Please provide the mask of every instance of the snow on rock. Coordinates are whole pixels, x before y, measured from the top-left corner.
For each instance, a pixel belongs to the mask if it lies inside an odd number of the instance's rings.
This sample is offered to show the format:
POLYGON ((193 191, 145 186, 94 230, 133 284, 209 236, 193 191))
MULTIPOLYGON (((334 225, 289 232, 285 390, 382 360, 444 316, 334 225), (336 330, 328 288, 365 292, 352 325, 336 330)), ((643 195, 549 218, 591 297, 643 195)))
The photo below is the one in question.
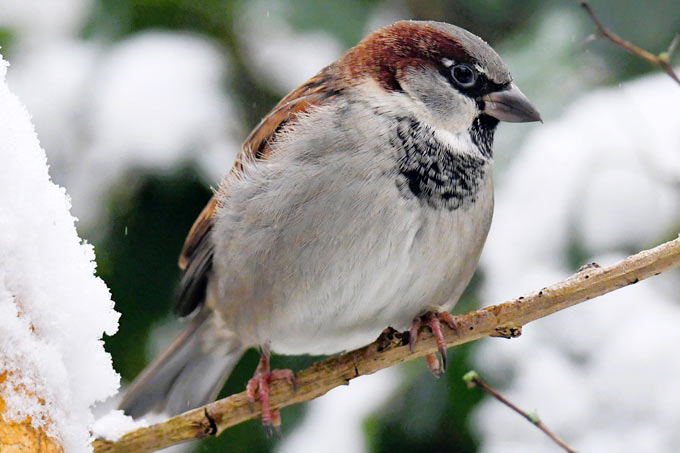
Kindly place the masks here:
MULTIPOLYGON (((674 237, 680 228, 680 117, 677 113, 680 93, 673 81, 662 73, 616 87, 598 90, 573 103, 559 119, 536 130, 516 156, 497 194, 497 209, 489 240, 482 256, 484 301, 499 301, 528 292, 571 275, 569 255, 576 243, 587 261, 611 264, 629 253, 674 237)), ((675 359, 680 338, 680 309, 677 272, 648 280, 530 324, 517 341, 482 341, 476 349, 477 367, 491 381, 501 384, 504 394, 526 410, 537 411, 547 425, 580 452, 650 451, 673 451, 680 440, 680 411, 680 388, 675 383, 680 375, 680 363, 675 359), (669 289, 668 282, 674 280, 676 290, 669 289)), ((474 426, 482 433, 481 453, 557 450, 548 438, 498 402, 488 399, 477 410, 474 426)))
POLYGON ((0 58, 0 188, 0 372, 6 372, 7 379, 0 385, 0 396, 6 404, 4 419, 20 422, 30 415, 33 426, 45 428, 49 435, 57 438, 67 453, 91 451, 89 426, 94 422, 90 406, 115 393, 119 385, 119 377, 112 368, 111 357, 103 348, 102 334, 115 334, 119 315, 115 310, 105 283, 94 275, 95 265, 93 248, 79 239, 75 227, 75 220, 70 213, 70 201, 64 190, 50 181, 45 153, 41 148, 27 112, 4 82, 8 64, 0 58))

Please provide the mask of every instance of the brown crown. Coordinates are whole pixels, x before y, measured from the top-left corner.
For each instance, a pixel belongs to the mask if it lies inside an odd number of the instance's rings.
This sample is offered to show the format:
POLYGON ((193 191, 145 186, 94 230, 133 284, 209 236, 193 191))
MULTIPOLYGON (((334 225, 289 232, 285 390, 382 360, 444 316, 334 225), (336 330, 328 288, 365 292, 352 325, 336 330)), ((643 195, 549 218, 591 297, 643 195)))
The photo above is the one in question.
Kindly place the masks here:
POLYGON ((384 88, 392 91, 401 89, 397 79, 397 74, 400 69, 411 66, 425 66, 434 67, 439 66, 444 58, 460 62, 472 61, 473 59, 459 40, 447 33, 427 23, 408 21, 402 21, 376 31, 368 36, 356 46, 348 51, 338 62, 340 68, 344 68, 344 76, 350 85, 355 84, 367 76, 373 77, 384 88))

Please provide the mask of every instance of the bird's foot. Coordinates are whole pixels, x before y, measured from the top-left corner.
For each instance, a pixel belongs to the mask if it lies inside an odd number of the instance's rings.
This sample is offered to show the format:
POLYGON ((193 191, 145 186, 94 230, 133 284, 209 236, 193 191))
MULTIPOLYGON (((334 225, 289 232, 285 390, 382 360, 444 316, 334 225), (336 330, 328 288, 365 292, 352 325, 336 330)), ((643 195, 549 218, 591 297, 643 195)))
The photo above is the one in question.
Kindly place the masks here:
POLYGON ((449 312, 428 312, 423 315, 415 318, 409 332, 409 346, 411 351, 413 351, 417 342, 417 338, 421 327, 425 326, 429 327, 435 337, 441 359, 441 366, 434 352, 426 356, 427 366, 437 379, 446 371, 447 363, 447 351, 446 344, 441 324, 445 323, 451 330, 458 331, 458 326, 455 319, 449 312))
POLYGON ((281 419, 279 409, 271 409, 269 403, 270 383, 275 380, 284 379, 295 389, 296 385, 293 371, 289 369, 269 369, 269 351, 263 351, 259 365, 253 377, 247 383, 246 390, 249 406, 252 412, 255 410, 254 404, 258 396, 261 404, 261 415, 262 421, 265 431, 270 438, 275 433, 280 439, 281 435, 281 419))

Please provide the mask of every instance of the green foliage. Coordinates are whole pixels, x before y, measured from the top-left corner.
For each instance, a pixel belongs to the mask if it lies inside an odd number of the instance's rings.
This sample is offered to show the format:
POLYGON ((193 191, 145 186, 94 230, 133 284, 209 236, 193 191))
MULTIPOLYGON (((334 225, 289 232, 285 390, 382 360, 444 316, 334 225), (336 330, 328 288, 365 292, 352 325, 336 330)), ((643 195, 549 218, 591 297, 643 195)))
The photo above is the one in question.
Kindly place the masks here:
POLYGON ((477 1, 455 0, 433 0, 429 1, 409 0, 408 4, 413 19, 428 20, 439 20, 451 23, 473 31, 492 44, 496 43, 527 27, 530 20, 538 15, 553 2, 549 1, 530 0, 518 1, 488 0, 477 1))
POLYGON ((84 37, 107 35, 111 38, 118 39, 142 30, 159 29, 188 30, 217 37, 226 29, 231 27, 233 11, 236 6, 236 2, 225 0, 204 0, 200 1, 184 0, 99 0, 96 4, 96 9, 84 31, 84 37))
POLYGON ((13 31, 7 28, 0 27, 0 52, 4 54, 10 53, 12 46, 14 43, 14 39, 15 37, 13 31))
POLYGON ((468 358, 471 347, 466 345, 449 350, 449 365, 446 374, 436 381, 421 359, 406 365, 411 373, 418 372, 390 401, 385 407, 366 421, 365 426, 372 452, 388 452, 392 453, 422 451, 441 451, 476 452, 477 444, 468 427, 470 414, 475 405, 483 398, 482 392, 469 391, 460 377, 471 367, 468 358))
POLYGON ((210 196, 210 191, 201 183, 193 169, 182 168, 169 175, 143 175, 136 172, 131 173, 114 190, 109 203, 109 220, 107 229, 102 240, 95 243, 99 274, 109 286, 118 311, 122 313, 119 330, 116 335, 106 338, 106 348, 112 354, 115 368, 125 379, 130 380, 136 376, 148 362, 143 350, 152 324, 170 313, 176 284, 179 274, 177 259, 187 232, 196 217, 210 196))
POLYGON ((286 11, 287 20, 297 29, 302 31, 321 30, 331 33, 341 40, 346 47, 354 46, 364 35, 367 16, 367 12, 383 2, 374 0, 347 0, 342 2, 305 0, 287 0, 278 7, 286 11))

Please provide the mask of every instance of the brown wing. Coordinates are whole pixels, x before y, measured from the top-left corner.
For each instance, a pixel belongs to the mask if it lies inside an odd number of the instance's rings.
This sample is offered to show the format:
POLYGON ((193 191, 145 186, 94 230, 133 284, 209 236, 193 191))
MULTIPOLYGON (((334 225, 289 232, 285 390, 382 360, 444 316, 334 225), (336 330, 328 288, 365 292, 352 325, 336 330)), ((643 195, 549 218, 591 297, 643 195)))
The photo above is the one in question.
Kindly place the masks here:
MULTIPOLYGON (((293 123, 298 115, 309 111, 312 107, 323 105, 340 93, 338 80, 332 76, 332 66, 327 68, 285 97, 258 125, 246 139, 240 152, 236 158, 231 174, 242 173, 243 163, 266 159, 270 156, 271 145, 285 128, 293 123)), ((178 316, 187 316, 203 303, 209 278, 212 271, 212 263, 214 248, 211 234, 216 212, 219 206, 217 198, 213 196, 194 223, 185 241, 179 260, 179 266, 182 271, 175 307, 175 311, 178 316)), ((229 190, 223 183, 219 191, 229 190)))
POLYGON ((217 208, 217 199, 213 196, 195 221, 185 241, 179 260, 179 266, 182 271, 179 287, 176 295, 175 312, 178 316, 185 316, 189 314, 204 301, 208 278, 212 269, 213 246, 210 237, 214 220, 214 215, 217 208))

